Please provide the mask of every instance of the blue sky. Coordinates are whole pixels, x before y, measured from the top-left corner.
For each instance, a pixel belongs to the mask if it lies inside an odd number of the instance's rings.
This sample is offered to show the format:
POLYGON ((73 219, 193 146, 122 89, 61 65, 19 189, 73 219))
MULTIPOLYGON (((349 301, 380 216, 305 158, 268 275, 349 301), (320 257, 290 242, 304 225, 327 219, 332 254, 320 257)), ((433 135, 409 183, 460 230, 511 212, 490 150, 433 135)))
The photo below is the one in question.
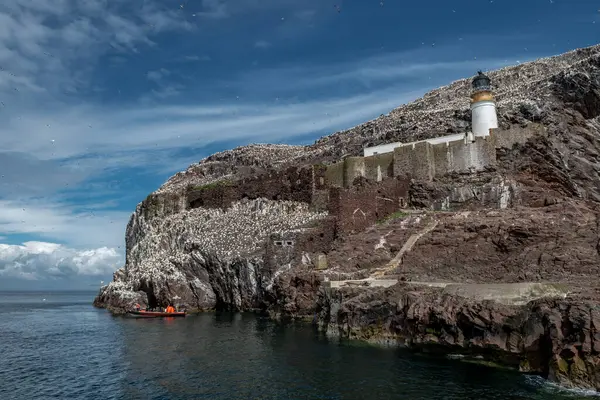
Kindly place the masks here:
POLYGON ((180 0, 7 0, 0 5, 0 288, 86 288, 108 279, 124 259, 124 229, 134 207, 174 173, 216 151, 256 142, 306 144, 325 134, 348 128, 423 95, 426 91, 473 74, 479 69, 494 69, 595 44, 600 36, 600 6, 592 0, 395 1, 363 0, 180 0))

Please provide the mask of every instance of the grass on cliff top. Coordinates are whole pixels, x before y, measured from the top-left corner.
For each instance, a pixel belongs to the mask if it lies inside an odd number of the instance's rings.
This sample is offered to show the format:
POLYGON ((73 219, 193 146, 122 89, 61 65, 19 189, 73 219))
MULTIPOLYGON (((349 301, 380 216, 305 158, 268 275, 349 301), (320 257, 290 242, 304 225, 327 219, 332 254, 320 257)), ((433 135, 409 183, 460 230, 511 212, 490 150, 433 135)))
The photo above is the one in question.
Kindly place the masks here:
POLYGON ((377 221, 376 223, 378 224, 382 224, 395 219, 402 218, 403 218, 409 215, 408 213, 401 211, 397 211, 393 213, 382 219, 377 221))

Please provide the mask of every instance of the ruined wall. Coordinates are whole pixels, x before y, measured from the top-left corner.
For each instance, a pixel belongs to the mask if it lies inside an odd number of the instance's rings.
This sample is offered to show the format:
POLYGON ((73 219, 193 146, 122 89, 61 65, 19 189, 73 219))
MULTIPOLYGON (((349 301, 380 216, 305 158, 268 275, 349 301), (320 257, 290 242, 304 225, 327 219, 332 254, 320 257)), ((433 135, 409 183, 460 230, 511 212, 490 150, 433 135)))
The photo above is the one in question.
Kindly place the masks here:
POLYGON ((512 127, 508 130, 492 129, 489 137, 476 137, 473 142, 464 140, 464 135, 452 135, 411 143, 395 148, 393 152, 364 157, 347 157, 335 164, 292 167, 282 171, 275 171, 237 181, 222 181, 203 186, 188 189, 187 207, 226 208, 233 202, 244 198, 253 199, 261 197, 273 200, 289 200, 310 203, 315 210, 326 210, 331 202, 329 187, 350 188, 357 178, 365 178, 371 181, 379 182, 394 177, 409 178, 422 181, 430 181, 437 177, 441 177, 449 173, 471 173, 481 171, 496 165, 496 149, 510 147, 516 143, 523 143, 535 134, 544 134, 544 126, 537 124, 531 124, 525 127, 512 127))
MULTIPOLYGON (((538 124, 531 124, 524 127, 512 127, 508 130, 492 129, 489 137, 475 137, 473 141, 458 138, 454 135, 447 137, 440 137, 438 141, 433 140, 410 143, 394 149, 393 156, 393 176, 403 176, 418 180, 430 180, 451 173, 468 173, 479 172, 496 165, 496 149, 506 147, 510 148, 517 143, 523 143, 536 134, 544 134, 545 128, 538 124)), ((366 170, 371 171, 367 166, 366 170)))
POLYGON ((364 159, 364 166, 365 175, 364 175, 367 179, 379 182, 387 178, 393 177, 394 156, 392 152, 383 154, 366 157, 364 159))
POLYGON ((325 178, 326 184, 332 187, 344 187, 344 175, 345 161, 343 160, 336 163, 327 166, 325 174, 325 178))
POLYGON ((313 183, 311 205, 312 209, 316 211, 326 211, 329 199, 329 193, 328 188, 330 187, 327 176, 328 166, 322 164, 312 165, 313 177, 313 183))
POLYGON ((409 180, 404 178, 385 179, 379 183, 365 180, 354 186, 347 188, 339 188, 335 187, 330 189, 330 199, 328 213, 337 217, 336 230, 337 234, 346 234, 363 230, 405 206, 408 198, 409 180))
POLYGON ((274 171, 261 175, 234 181, 224 180, 202 186, 189 188, 187 195, 188 208, 202 207, 207 208, 227 208, 231 203, 245 198, 250 199, 265 198, 271 200, 285 200, 312 203, 313 192, 316 188, 315 179, 320 186, 325 187, 325 173, 326 169, 312 166, 304 166, 300 167, 291 167, 281 171, 274 171))
POLYGON ((495 149, 496 141, 489 137, 476 137, 473 142, 462 139, 433 144, 426 142, 420 142, 394 149, 393 176, 404 176, 419 180, 431 180, 435 177, 440 177, 452 172, 465 173, 477 172, 496 165, 496 158, 495 149))
POLYGON ((272 233, 265 244, 264 273, 268 274, 280 267, 294 261, 301 261, 305 264, 313 268, 323 267, 324 260, 323 256, 331 250, 333 242, 336 237, 336 217, 327 217, 312 226, 291 231, 272 233))
POLYGON ((328 186, 333 187, 351 187, 356 177, 365 177, 371 180, 380 181, 386 178, 394 176, 393 171, 394 158, 392 153, 376 155, 365 157, 347 157, 341 161, 328 166, 325 175, 325 180, 328 186))
POLYGON ((348 187, 351 186, 356 178, 365 176, 365 157, 346 157, 344 160, 344 187, 348 187))

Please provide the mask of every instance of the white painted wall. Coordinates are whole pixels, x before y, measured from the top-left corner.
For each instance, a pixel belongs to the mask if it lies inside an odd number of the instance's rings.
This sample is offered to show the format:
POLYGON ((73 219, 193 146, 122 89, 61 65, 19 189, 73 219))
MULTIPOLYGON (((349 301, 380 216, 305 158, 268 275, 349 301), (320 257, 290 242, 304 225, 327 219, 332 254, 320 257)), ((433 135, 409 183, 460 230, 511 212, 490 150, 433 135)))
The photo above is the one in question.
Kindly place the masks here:
POLYGON ((475 136, 489 136, 489 129, 494 128, 498 128, 498 123, 495 103, 492 101, 479 101, 471 105, 472 117, 472 130, 475 136))
MULTIPOLYGON (((423 141, 427 142, 431 144, 437 144, 451 142, 458 140, 464 139, 466 134, 462 133, 458 133, 460 134, 455 134, 438 137, 429 139, 426 139, 420 142, 424 142, 423 141)), ((418 142, 414 142, 414 143, 418 143, 418 142)))
POLYGON ((400 142, 396 142, 394 143, 389 143, 381 145, 370 147, 364 148, 364 157, 391 152, 396 148, 401 146, 403 144, 400 142))
POLYGON ((427 142, 431 144, 437 144, 451 142, 458 140, 465 139, 465 133, 460 133, 456 134, 449 135, 418 141, 406 143, 399 142, 391 143, 370 147, 364 149, 364 155, 365 157, 383 153, 393 152, 395 148, 407 146, 412 145, 423 142, 427 142))

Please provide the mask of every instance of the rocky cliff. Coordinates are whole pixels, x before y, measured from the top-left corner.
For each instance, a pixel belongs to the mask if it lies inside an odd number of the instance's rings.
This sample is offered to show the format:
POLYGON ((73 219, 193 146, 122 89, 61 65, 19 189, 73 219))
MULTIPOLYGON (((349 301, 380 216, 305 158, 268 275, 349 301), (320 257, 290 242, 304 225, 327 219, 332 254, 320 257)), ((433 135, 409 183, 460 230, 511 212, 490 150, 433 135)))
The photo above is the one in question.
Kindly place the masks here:
POLYGON ((470 82, 467 78, 438 89, 375 120, 323 138, 309 146, 251 145, 213 155, 177 174, 137 206, 126 229, 126 265, 114 274, 114 281, 102 288, 94 304, 121 313, 136 302, 153 306, 176 303, 190 310, 224 309, 261 309, 281 317, 309 317, 331 335, 377 341, 390 341, 420 348, 439 348, 449 352, 490 359, 570 385, 600 389, 599 325, 600 220, 598 216, 600 185, 600 45, 488 73, 497 93, 499 121, 503 128, 543 125, 545 134, 497 151, 497 166, 478 174, 452 174, 429 181, 411 180, 406 208, 361 231, 347 233, 334 230, 326 247, 326 235, 290 240, 297 247, 322 242, 318 254, 282 248, 272 257, 271 236, 306 232, 327 225, 333 216, 307 200, 307 185, 315 192, 315 170, 305 166, 326 166, 347 156, 361 155, 363 147, 394 141, 409 141, 466 131, 470 128, 469 98, 470 82), (324 282, 365 279, 377 275, 381 280, 379 287, 369 281, 330 286, 324 282))

